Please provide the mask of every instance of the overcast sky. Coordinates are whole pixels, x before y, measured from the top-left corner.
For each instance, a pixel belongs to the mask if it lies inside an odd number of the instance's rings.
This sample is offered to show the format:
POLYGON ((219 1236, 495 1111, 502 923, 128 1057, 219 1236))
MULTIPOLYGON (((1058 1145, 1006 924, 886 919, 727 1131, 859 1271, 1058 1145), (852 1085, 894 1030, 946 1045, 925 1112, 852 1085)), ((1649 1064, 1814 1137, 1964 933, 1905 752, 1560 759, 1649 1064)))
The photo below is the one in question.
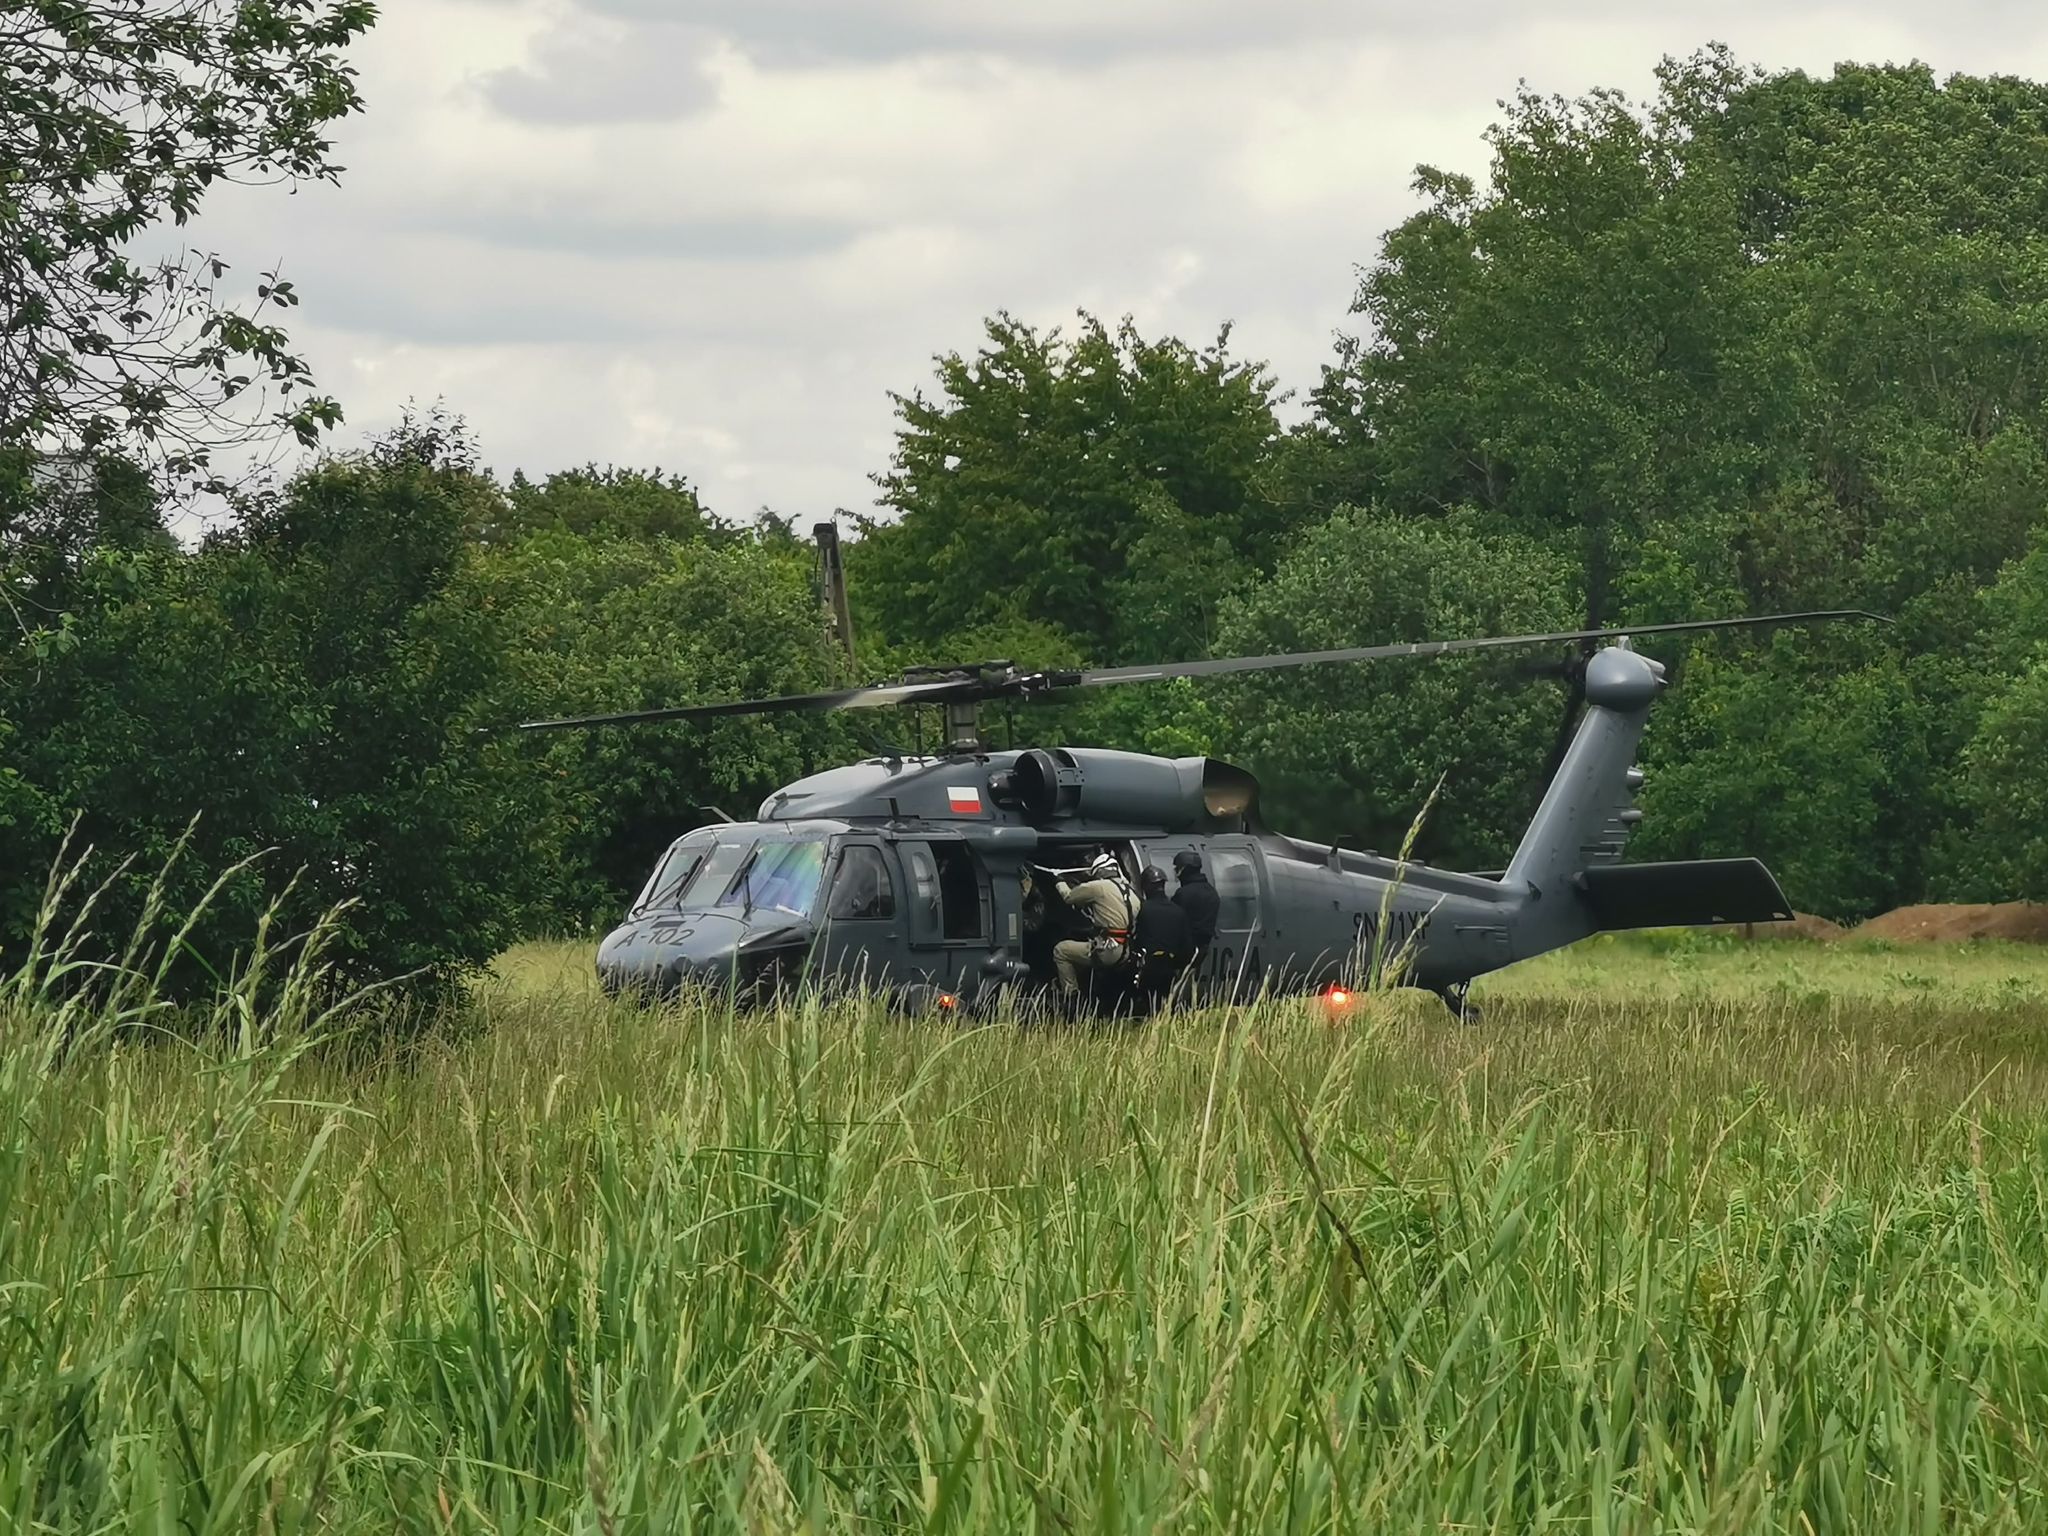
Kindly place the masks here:
POLYGON ((442 397, 472 423, 489 464, 538 472, 592 460, 682 471, 728 516, 767 506, 803 518, 869 505, 892 442, 889 395, 926 382, 933 353, 976 346, 982 317, 1001 307, 1033 322, 1060 323, 1080 307, 1205 342, 1229 319, 1239 353, 1267 359, 1291 389, 1311 386, 1381 233, 1416 206, 1409 179, 1418 161, 1483 172, 1482 132, 1518 81, 1573 95, 1600 84, 1645 94, 1657 58, 1723 40, 1747 63, 1825 71, 1837 60, 1925 60, 1940 70, 2048 75, 2048 8, 2033 0, 1868 0, 1824 6, 1781 0, 1074 0, 383 0, 384 19, 355 54, 368 111, 339 128, 340 188, 218 194, 195 236, 249 272, 279 261, 304 298, 292 331, 348 414, 344 444, 392 423, 407 400, 442 397))

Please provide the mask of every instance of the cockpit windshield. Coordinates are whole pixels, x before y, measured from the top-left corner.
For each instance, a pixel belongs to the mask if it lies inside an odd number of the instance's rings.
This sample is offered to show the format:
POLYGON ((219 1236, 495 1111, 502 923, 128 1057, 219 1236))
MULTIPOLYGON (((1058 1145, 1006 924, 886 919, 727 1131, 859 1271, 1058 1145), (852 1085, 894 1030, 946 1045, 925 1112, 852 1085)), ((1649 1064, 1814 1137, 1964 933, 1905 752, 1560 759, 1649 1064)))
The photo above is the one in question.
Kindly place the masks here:
POLYGON ((683 893, 702 867, 715 842, 715 835, 707 830, 688 835, 672 846, 654 872, 631 909, 635 913, 659 909, 674 909, 683 893))
POLYGON ((827 843, 825 838, 762 837, 752 828, 742 830, 704 829, 685 837, 670 849, 633 909, 635 914, 659 911, 698 912, 729 910, 744 916, 756 912, 809 913, 816 902, 825 867, 827 843))
POLYGON ((739 905, 745 910, 771 910, 799 914, 808 913, 815 902, 822 879, 825 860, 824 840, 764 842, 738 871, 717 905, 724 907, 739 905))

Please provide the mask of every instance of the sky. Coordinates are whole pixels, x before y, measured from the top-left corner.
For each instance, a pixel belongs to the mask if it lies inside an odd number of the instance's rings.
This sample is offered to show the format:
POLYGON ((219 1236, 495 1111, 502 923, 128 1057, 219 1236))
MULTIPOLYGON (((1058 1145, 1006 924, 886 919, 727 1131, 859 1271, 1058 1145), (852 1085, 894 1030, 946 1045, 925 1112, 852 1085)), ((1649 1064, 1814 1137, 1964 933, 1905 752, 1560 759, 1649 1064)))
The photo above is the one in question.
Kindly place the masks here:
POLYGON ((1070 324, 1079 308, 1202 344, 1229 321, 1235 353, 1268 361, 1284 386, 1305 395, 1345 329, 1358 267, 1374 259, 1381 235, 1418 206, 1411 179, 1420 162, 1484 175, 1484 131, 1519 84, 1574 96, 1601 85, 1647 95, 1658 58, 1722 41, 1745 63, 1824 72, 1840 59, 2048 77, 2048 8, 2033 0, 1865 0, 1837 5, 1770 0, 1013 0, 382 0, 383 18, 353 54, 367 111, 335 128, 340 186, 221 190, 189 235, 248 274, 276 267, 297 286, 292 336, 348 416, 336 440, 346 447, 437 398, 469 421, 487 463, 504 473, 612 463, 685 474, 717 512, 739 519, 767 506, 804 524, 840 508, 873 511, 873 475, 889 465, 895 392, 928 386, 935 354, 978 346, 983 318, 1001 309, 1037 325, 1070 324))

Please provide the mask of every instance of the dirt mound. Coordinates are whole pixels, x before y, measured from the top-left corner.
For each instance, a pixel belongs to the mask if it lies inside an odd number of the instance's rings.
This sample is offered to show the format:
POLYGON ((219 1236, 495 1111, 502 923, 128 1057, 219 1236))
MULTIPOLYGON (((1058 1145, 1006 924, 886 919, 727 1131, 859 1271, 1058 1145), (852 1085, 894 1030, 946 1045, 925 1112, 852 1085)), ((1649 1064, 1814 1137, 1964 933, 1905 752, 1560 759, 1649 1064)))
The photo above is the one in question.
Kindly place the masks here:
POLYGON ((1853 930, 1854 936, 1905 942, 1959 942, 1975 939, 1998 939, 2048 944, 2048 904, 2019 902, 1987 904, 1925 904, 1903 907, 1870 919, 1853 930))
POLYGON ((1843 938, 1848 930, 1828 919, 1812 914, 1796 913, 1791 920, 1782 922, 1761 922, 1744 925, 1705 925, 1699 931, 1713 933, 1732 934, 1747 939, 1790 939, 1827 942, 1843 938))
POLYGON ((1756 938, 1787 938, 1826 942, 1837 940, 1845 936, 1847 930, 1839 924, 1818 915, 1796 912, 1791 921, 1761 923, 1754 925, 1753 933, 1756 938))

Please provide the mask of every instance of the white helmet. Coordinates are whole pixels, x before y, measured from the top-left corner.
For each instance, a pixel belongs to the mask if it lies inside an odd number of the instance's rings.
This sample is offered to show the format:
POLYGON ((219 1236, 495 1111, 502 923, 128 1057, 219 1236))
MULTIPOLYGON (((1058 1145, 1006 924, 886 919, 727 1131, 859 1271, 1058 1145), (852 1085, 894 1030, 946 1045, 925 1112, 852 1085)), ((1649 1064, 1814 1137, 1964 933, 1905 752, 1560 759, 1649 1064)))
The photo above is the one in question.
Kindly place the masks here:
POLYGON ((1093 878, 1121 880, 1123 876, 1122 866, 1113 854, 1105 852, 1096 856, 1089 865, 1089 873, 1093 878))

